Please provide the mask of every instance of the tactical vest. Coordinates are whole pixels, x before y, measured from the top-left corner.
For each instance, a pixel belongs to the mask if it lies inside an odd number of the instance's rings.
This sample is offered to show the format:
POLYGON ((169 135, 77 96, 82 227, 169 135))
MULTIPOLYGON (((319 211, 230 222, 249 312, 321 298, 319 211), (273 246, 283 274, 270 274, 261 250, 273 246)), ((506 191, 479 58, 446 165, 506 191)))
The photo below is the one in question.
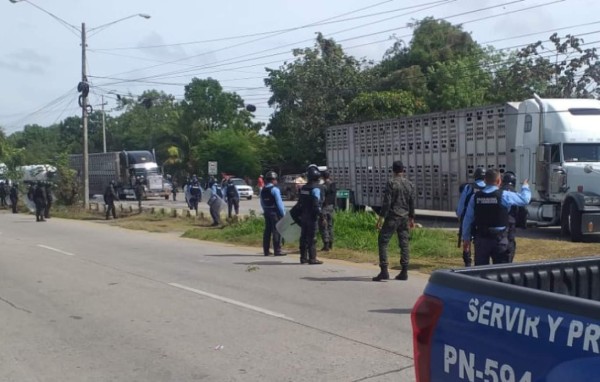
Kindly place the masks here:
POLYGON ((473 197, 474 199, 475 225, 478 232, 486 232, 489 228, 500 227, 508 227, 508 209, 503 206, 501 202, 502 200, 503 190, 497 190, 492 193, 477 192, 473 197))
POLYGON ((234 198, 238 196, 237 193, 237 191, 235 185, 228 185, 226 191, 227 197, 230 198, 234 198))
POLYGON ((305 214, 314 214, 314 215, 318 214, 319 206, 320 201, 316 201, 312 194, 312 190, 320 185, 312 183, 308 183, 301 188, 299 198, 299 202, 302 207, 302 213, 305 214))
POLYGON ((261 190, 260 197, 263 203, 264 208, 267 209, 271 209, 276 208, 276 201, 274 196, 272 193, 272 188, 275 186, 270 186, 272 187, 265 187, 261 190))
POLYGON ((196 197, 196 196, 200 195, 201 192, 199 184, 192 184, 190 188, 190 193, 191 195, 196 197))
POLYGON ((323 196, 324 194, 323 202, 323 206, 328 206, 335 205, 336 195, 336 186, 334 182, 326 182, 323 186, 323 196))

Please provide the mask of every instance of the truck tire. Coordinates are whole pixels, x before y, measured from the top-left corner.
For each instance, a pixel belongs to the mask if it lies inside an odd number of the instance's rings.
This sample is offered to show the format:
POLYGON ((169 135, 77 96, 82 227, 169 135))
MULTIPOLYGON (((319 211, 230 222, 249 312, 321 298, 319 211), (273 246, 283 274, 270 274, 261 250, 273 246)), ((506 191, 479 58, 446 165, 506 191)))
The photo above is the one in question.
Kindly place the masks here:
POLYGON ((169 196, 167 193, 165 196, 164 194, 164 199, 167 200, 169 200, 169 196))
POLYGON ((579 242, 583 241, 583 234, 581 226, 582 220, 582 216, 575 202, 571 202, 570 205, 568 219, 569 228, 571 241, 574 242, 579 242))
POLYGON ((252 198, 252 196, 248 196, 247 199, 247 200, 251 200, 252 198))
POLYGON ((294 200, 294 196, 290 189, 287 189, 285 193, 286 198, 287 200, 292 201, 294 200))

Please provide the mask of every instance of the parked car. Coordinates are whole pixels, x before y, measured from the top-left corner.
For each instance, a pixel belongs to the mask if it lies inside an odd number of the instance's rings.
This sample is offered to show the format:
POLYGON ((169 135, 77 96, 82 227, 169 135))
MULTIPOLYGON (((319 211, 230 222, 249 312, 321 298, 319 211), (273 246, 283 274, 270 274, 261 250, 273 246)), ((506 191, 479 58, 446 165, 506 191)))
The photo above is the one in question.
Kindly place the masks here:
POLYGON ((240 196, 240 198, 246 198, 247 200, 251 200, 253 196, 253 192, 252 187, 248 186, 244 180, 240 178, 231 178, 240 196))
POLYGON ((289 200, 293 200, 297 199, 300 190, 307 182, 305 177, 301 174, 293 174, 289 175, 282 175, 277 185, 281 192, 283 198, 289 200))

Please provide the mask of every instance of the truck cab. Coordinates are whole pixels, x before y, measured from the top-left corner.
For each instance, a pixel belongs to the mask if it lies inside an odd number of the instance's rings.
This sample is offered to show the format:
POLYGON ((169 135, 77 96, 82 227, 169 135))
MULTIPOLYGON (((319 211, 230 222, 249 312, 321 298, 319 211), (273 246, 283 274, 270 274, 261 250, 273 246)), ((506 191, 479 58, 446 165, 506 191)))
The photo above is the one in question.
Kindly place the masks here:
POLYGON ((123 193, 127 196, 135 197, 134 188, 137 178, 142 179, 144 186, 144 197, 157 196, 168 198, 171 191, 167 186, 161 173, 161 169, 156 162, 153 154, 149 151, 124 151, 120 152, 120 164, 122 168, 120 172, 122 175, 121 183, 129 187, 123 187, 123 193))
POLYGON ((508 169, 513 168, 519 179, 529 178, 531 182, 532 202, 528 208, 529 218, 542 226, 560 224, 563 233, 569 235, 573 241, 579 241, 587 234, 595 234, 600 232, 600 137, 596 130, 600 123, 600 101, 584 99, 544 99, 537 98, 524 101, 519 105, 515 135, 514 156, 509 156, 508 169))

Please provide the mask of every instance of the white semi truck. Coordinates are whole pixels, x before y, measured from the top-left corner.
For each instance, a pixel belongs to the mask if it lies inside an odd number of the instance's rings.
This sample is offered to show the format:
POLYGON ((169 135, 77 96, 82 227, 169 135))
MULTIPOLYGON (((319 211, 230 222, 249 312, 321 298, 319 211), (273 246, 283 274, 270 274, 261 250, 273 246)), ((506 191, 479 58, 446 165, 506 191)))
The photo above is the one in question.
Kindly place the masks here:
POLYGON ((408 178, 415 183, 417 191, 417 208, 452 211, 456 209, 460 185, 471 180, 471 176, 476 168, 495 168, 501 171, 513 171, 519 180, 529 179, 532 193, 532 201, 528 207, 529 219, 540 226, 561 226, 561 231, 575 241, 582 241, 583 235, 600 234, 600 101, 591 99, 543 99, 536 97, 526 101, 376 121, 329 127, 326 133, 327 165, 339 189, 349 189, 354 206, 380 207, 385 183, 390 176, 392 161, 403 160, 408 178))
MULTIPOLYGON (((117 185, 117 191, 121 200, 127 197, 135 197, 134 188, 137 177, 143 178, 144 192, 144 198, 155 196, 169 198, 171 191, 169 184, 164 179, 160 168, 156 162, 153 153, 149 151, 122 151, 120 152, 94 153, 89 154, 89 189, 91 195, 102 194, 111 181, 115 181, 117 185)), ((83 176, 83 156, 79 154, 69 156, 70 167, 77 171, 78 176, 83 176)))

